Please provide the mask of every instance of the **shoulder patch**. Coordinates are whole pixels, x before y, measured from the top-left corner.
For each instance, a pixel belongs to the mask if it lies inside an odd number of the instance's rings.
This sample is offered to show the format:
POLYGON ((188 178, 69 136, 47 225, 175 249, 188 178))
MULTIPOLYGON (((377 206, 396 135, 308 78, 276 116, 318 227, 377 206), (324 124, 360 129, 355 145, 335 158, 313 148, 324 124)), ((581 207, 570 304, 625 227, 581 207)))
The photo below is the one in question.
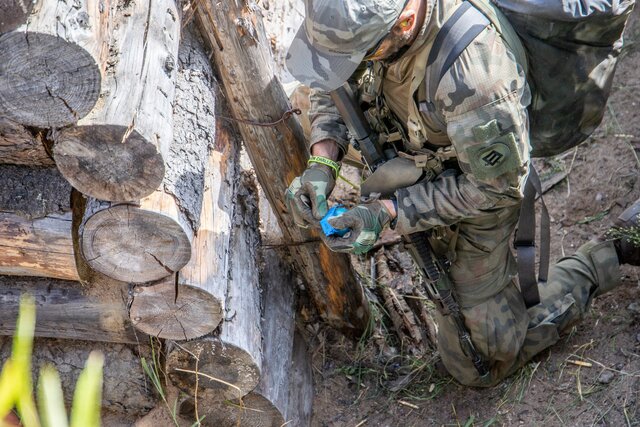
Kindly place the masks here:
POLYGON ((513 131, 507 134, 501 135, 497 122, 494 120, 484 125, 472 129, 478 140, 485 142, 467 148, 466 153, 468 157, 469 165, 472 173, 480 180, 487 180, 495 178, 520 167, 523 163, 518 149, 516 139, 513 131))

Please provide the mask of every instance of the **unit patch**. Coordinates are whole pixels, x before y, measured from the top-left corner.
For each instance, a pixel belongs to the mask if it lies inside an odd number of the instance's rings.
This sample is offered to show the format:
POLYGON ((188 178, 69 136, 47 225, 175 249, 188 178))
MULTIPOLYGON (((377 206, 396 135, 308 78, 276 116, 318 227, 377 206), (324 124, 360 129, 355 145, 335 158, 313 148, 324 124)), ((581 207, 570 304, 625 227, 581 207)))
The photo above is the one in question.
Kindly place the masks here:
POLYGON ((474 134, 479 142, 483 140, 483 143, 466 148, 466 152, 472 173, 480 180, 486 180, 495 178, 516 169, 522 165, 522 161, 517 146, 515 136, 513 132, 501 135, 499 127, 495 119, 485 125, 479 126, 473 129, 474 134))

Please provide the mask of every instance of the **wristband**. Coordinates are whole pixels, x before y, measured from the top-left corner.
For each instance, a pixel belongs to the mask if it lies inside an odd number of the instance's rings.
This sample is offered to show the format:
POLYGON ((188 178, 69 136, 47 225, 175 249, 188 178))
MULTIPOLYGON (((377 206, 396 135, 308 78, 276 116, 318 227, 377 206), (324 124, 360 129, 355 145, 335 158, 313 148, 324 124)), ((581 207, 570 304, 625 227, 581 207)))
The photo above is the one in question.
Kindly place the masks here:
POLYGON ((311 156, 308 161, 308 165, 312 163, 316 163, 324 165, 329 167, 334 170, 336 179, 338 178, 340 169, 340 164, 332 160, 325 157, 319 156, 311 156))

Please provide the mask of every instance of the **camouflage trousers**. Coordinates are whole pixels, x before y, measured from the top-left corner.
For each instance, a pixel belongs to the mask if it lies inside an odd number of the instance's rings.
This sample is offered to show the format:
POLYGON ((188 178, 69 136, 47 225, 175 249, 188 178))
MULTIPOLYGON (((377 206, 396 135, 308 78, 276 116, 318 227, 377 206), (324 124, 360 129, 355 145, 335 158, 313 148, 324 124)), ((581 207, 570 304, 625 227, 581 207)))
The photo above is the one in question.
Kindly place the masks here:
POLYGON ((613 243, 592 241, 582 246, 574 255, 563 258, 550 268, 548 281, 539 285, 541 303, 527 310, 517 284, 517 267, 510 249, 512 234, 518 219, 519 207, 510 207, 497 210, 482 217, 457 223, 457 233, 448 229, 437 238, 431 238, 435 252, 454 254, 450 274, 459 303, 474 344, 490 367, 490 377, 482 381, 470 360, 461 349, 457 330, 451 318, 437 314, 438 348, 446 368, 460 383, 473 386, 492 386, 522 366, 536 354, 557 342, 561 334, 582 318, 594 297, 616 287, 620 282, 619 264, 613 243))

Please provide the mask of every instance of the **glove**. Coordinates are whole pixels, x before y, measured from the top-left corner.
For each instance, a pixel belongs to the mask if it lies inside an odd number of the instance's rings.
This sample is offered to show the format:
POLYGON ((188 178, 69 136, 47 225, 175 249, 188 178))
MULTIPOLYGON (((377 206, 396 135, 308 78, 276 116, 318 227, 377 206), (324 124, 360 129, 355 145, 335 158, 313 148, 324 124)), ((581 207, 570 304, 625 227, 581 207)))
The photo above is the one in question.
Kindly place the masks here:
POLYGON ((285 194, 285 200, 287 207, 293 218, 296 225, 306 228, 310 225, 318 226, 319 221, 327 214, 328 210, 327 197, 332 191, 335 185, 335 173, 332 168, 323 164, 315 163, 311 163, 310 165, 300 177, 296 177, 291 183, 285 194))
POLYGON ((336 229, 343 229, 347 228, 351 230, 342 237, 321 235, 325 243, 331 250, 339 252, 347 252, 355 254, 362 254, 368 252, 373 246, 377 240, 381 231, 391 221, 391 216, 381 201, 375 201, 371 203, 359 205, 341 215, 328 219, 328 223, 336 229))

